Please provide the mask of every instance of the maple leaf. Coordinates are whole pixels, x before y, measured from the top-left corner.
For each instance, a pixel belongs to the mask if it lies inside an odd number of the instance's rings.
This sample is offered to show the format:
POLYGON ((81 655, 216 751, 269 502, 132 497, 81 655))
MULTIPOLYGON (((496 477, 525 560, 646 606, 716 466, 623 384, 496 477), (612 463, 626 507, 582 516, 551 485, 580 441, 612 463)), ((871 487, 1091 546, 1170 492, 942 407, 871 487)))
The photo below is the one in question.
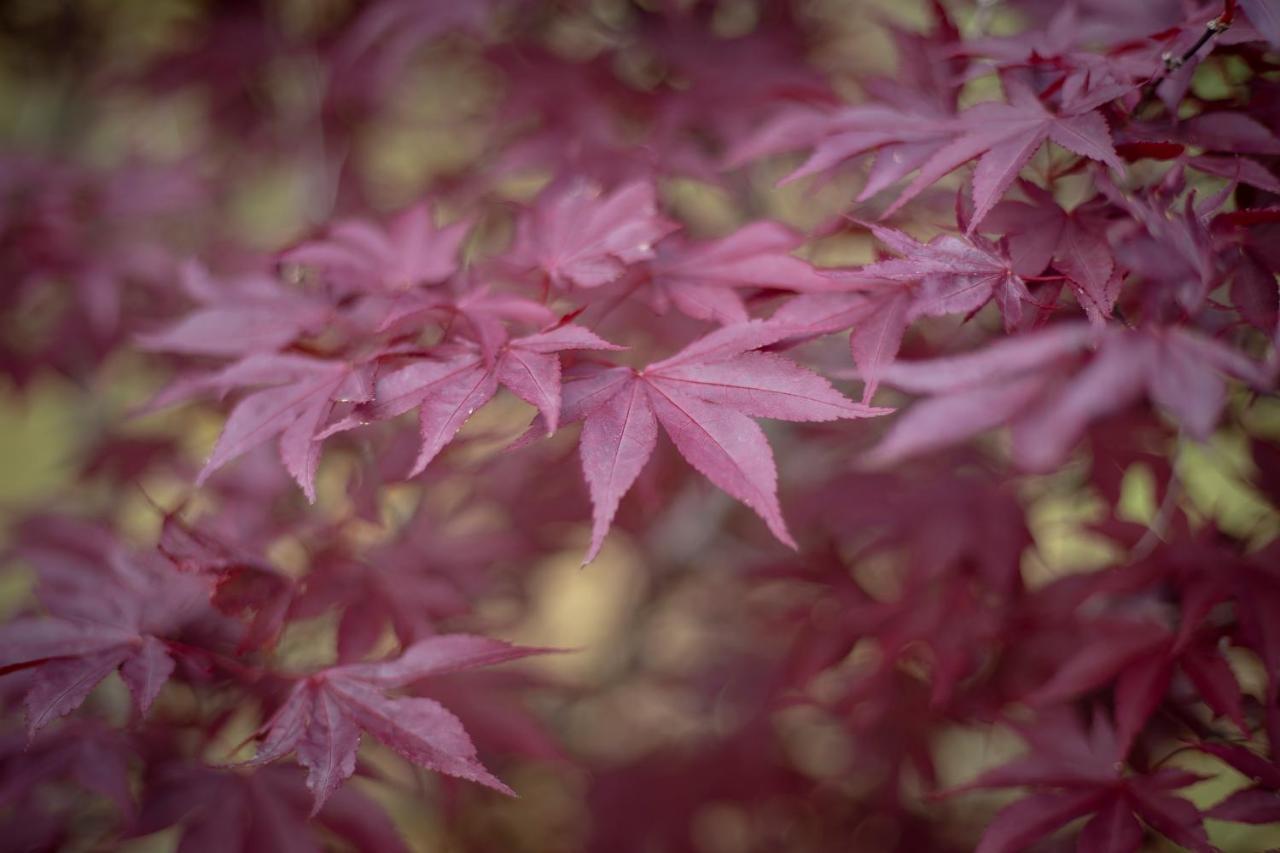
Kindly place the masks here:
POLYGON ((488 288, 463 280, 461 292, 445 293, 435 290, 426 292, 419 290, 396 294, 384 307, 378 331, 387 334, 418 333, 417 322, 426 317, 441 320, 446 327, 457 317, 463 321, 486 359, 493 360, 499 349, 509 339, 508 324, 516 324, 534 328, 543 328, 555 325, 557 315, 544 305, 512 294, 491 292, 488 288))
POLYGON ((1116 97, 1116 92, 1107 90, 1078 97, 1056 114, 1049 111, 1033 91, 1013 78, 1004 78, 1008 103, 989 102, 976 105, 955 118, 955 138, 932 155, 917 175, 883 214, 888 217, 953 170, 975 158, 978 162, 972 180, 974 210, 967 230, 973 232, 1012 184, 1023 167, 1046 141, 1052 141, 1081 156, 1104 163, 1119 173, 1124 173, 1124 165, 1114 150, 1106 120, 1095 107, 1116 97))
POLYGON ((802 292, 827 291, 837 287, 834 281, 807 262, 790 253, 804 244, 803 236, 775 222, 756 222, 719 239, 700 243, 670 237, 659 244, 656 257, 648 264, 656 299, 661 307, 670 301, 686 316, 728 324, 747 321, 749 317, 736 288, 767 288, 802 292))
POLYGON ((456 434, 474 412, 492 398, 501 384, 538 409, 551 434, 560 420, 561 370, 557 353, 566 350, 621 350, 582 327, 566 324, 542 332, 510 340, 491 361, 473 347, 462 347, 458 353, 439 360, 417 360, 378 377, 370 402, 357 408, 355 413, 321 432, 321 438, 374 421, 385 420, 418 408, 422 446, 409 476, 419 475, 456 434))
POLYGON ((438 38, 452 33, 481 35, 496 3, 492 0, 478 0, 472 3, 458 4, 412 0, 377 0, 361 7, 348 26, 341 31, 328 59, 332 64, 328 98, 341 105, 344 111, 353 108, 373 109, 382 104, 388 93, 407 72, 406 67, 423 46, 438 38))
POLYGON ((1063 93, 1065 100, 1071 100, 1072 94, 1084 91, 1105 91, 1108 100, 1136 90, 1141 82, 1151 78, 1157 60, 1150 51, 1128 45, 1115 46, 1101 54, 1088 49, 1092 34, 1079 7, 1075 3, 1062 4, 1044 26, 1009 36, 989 36, 958 41, 952 51, 963 56, 979 56, 991 59, 998 71, 1029 72, 1053 79, 1050 88, 1063 93))
POLYGON ((985 222, 986 228, 1001 233, 1008 242, 1013 268, 1023 276, 1040 276, 1051 262, 1067 278, 1088 316, 1096 323, 1109 318, 1119 293, 1122 276, 1105 233, 1106 221, 1100 204, 1080 204, 1068 213, 1054 199, 1050 193, 1028 182, 1022 182, 1021 187, 1032 203, 1005 201, 997 205, 985 222))
POLYGON ((1280 48, 1280 4, 1273 0, 1239 0, 1240 5, 1258 33, 1274 47, 1280 48))
MULTIPOLYGON (((1216 715, 1228 717, 1240 726, 1240 689, 1229 669, 1224 668, 1220 653, 1211 647, 1215 633, 1227 630, 1227 626, 1215 625, 1208 617, 1214 607, 1227 602, 1238 617, 1228 637, 1232 645, 1248 648, 1258 656, 1267 675, 1264 704, 1272 716, 1280 690, 1280 638, 1273 615, 1280 606, 1280 575, 1274 569, 1276 550, 1273 546, 1245 557, 1221 544, 1220 533, 1211 527, 1199 538, 1182 540, 1157 549, 1147 559, 1101 575, 1091 583, 1095 595, 1134 596, 1158 586, 1175 592, 1181 604, 1181 617, 1175 648, 1191 653, 1193 669, 1183 666, 1205 703, 1216 715)), ((1280 723, 1280 718, 1271 717, 1267 724, 1280 723)))
POLYGON ((372 395, 367 368, 357 368, 346 362, 284 353, 251 355, 214 373, 181 378, 162 391, 147 405, 147 410, 159 409, 213 391, 223 394, 242 387, 267 386, 242 398, 233 408, 210 455, 196 480, 200 485, 220 467, 269 440, 278 439, 279 458, 312 503, 315 499, 315 478, 321 446, 317 438, 337 403, 361 403, 372 395))
POLYGON ((416 537, 404 538, 366 554, 354 553, 339 542, 317 549, 309 572, 290 614, 296 618, 310 618, 336 609, 339 613, 336 642, 339 663, 362 659, 376 646, 390 626, 398 639, 405 646, 434 633, 433 627, 441 620, 469 611, 468 585, 464 582, 482 577, 487 564, 511 549, 494 536, 472 544, 458 537, 445 536, 425 519, 417 519, 413 527, 416 537))
POLYGON ((1208 110, 1177 125, 1157 125, 1153 128, 1137 128, 1132 132, 1140 138, 1152 136, 1158 139, 1170 139, 1210 151, 1217 151, 1232 155, 1251 154, 1274 155, 1280 152, 1280 137, 1267 125, 1250 114, 1228 109, 1208 110))
POLYGON ((1273 823, 1280 820, 1280 767, 1244 746, 1213 742, 1202 742, 1197 748, 1221 760, 1253 781, 1254 784, 1236 791, 1204 813, 1207 817, 1227 821, 1252 824, 1273 823))
POLYGON ((84 789, 109 799, 121 813, 127 814, 133 810, 133 795, 130 787, 129 768, 130 744, 122 733, 92 720, 80 720, 66 724, 51 732, 47 729, 33 740, 19 736, 0 737, 0 804, 7 807, 37 798, 44 784, 70 778, 84 789))
POLYGON ((997 302, 1008 330, 1015 327, 1022 318, 1022 305, 1031 298, 1024 281, 1015 271, 1011 260, 995 246, 979 237, 962 238, 954 235, 941 235, 924 245, 898 230, 873 225, 869 226, 876 237, 902 257, 877 262, 863 267, 855 273, 855 277, 878 279, 910 285, 912 293, 908 321, 921 317, 971 313, 993 299, 997 302))
POLYGON ((533 130, 502 150, 495 168, 500 173, 526 173, 530 170, 549 171, 563 178, 562 183, 596 181, 612 187, 638 179, 651 180, 654 174, 652 153, 634 146, 617 121, 617 107, 635 92, 609 71, 609 59, 602 55, 590 61, 566 63, 561 56, 546 47, 509 45, 489 53, 490 61, 508 73, 507 88, 501 109, 510 122, 535 124, 533 130))
POLYGON ((673 356, 638 370, 622 367, 599 370, 566 386, 564 422, 584 421, 579 447, 583 469, 594 507, 592 540, 585 562, 590 562, 598 553, 622 498, 626 494, 655 450, 659 422, 686 461, 711 482, 755 511, 779 540, 794 547, 776 498, 777 477, 771 450, 753 416, 796 421, 824 421, 880 415, 889 411, 852 403, 819 376, 779 356, 751 351, 780 339, 782 331, 762 322, 731 325, 698 339, 673 356))
POLYGON ((662 217, 657 210, 654 187, 650 181, 636 181, 619 187, 606 195, 587 183, 577 182, 548 188, 535 202, 531 210, 518 222, 515 240, 503 259, 515 270, 539 270, 557 287, 594 288, 618 280, 628 266, 655 257, 654 243, 674 229, 675 225, 662 217))
POLYGON ((179 280, 181 288, 202 306, 168 328, 138 335, 135 341, 144 349, 195 355, 236 356, 278 350, 304 335, 318 332, 332 317, 334 309, 328 302, 284 286, 273 277, 263 274, 247 274, 218 280, 196 261, 183 264, 179 280))
POLYGON ((783 184, 826 171, 848 160, 872 152, 878 152, 867 183, 858 198, 863 201, 928 162, 948 141, 951 135, 950 115, 932 104, 907 101, 904 105, 868 104, 821 110, 810 107, 790 107, 734 143, 726 158, 726 167, 733 168, 767 155, 805 148, 813 148, 805 162, 781 179, 783 184))
POLYGON ((898 286, 894 282, 873 280, 869 291, 828 294, 805 294, 789 301, 773 315, 769 322, 791 336, 806 337, 850 329, 850 349, 859 377, 864 383, 862 402, 869 403, 877 389, 882 369, 896 357, 908 327, 913 296, 909 288, 898 286))
POLYGON ((1240 263, 1236 264, 1230 291, 1231 303, 1247 323, 1267 334, 1275 334, 1280 325, 1280 287, 1276 287, 1276 276, 1267 271, 1266 266, 1249 252, 1241 252, 1240 263))
POLYGON ((231 545, 207 531, 195 528, 182 521, 177 510, 165 513, 156 549, 181 571, 204 575, 212 579, 215 585, 211 601, 219 611, 231 617, 253 613, 238 646, 238 652, 272 646, 283 631, 286 618, 297 592, 292 578, 252 554, 231 545))
POLYGON ((1181 630, 1175 634, 1155 623, 1091 622, 1083 632, 1089 637, 1075 654, 1065 660, 1052 678, 1028 699, 1041 704, 1059 703, 1077 697, 1108 684, 1113 684, 1117 735, 1120 751, 1127 752, 1167 693, 1176 669, 1181 669, 1216 715, 1227 716, 1246 732, 1240 688, 1228 662, 1218 649, 1217 637, 1197 629, 1213 601, 1189 595, 1185 599, 1181 630))
POLYGON ((871 78, 862 82, 874 103, 823 108, 789 105, 734 139, 725 158, 726 167, 735 168, 760 157, 803 148, 812 149, 806 161, 782 179, 781 184, 826 171, 865 154, 874 156, 866 181, 856 200, 865 201, 924 165, 951 138, 956 94, 963 79, 961 64, 952 58, 958 33, 941 4, 932 3, 936 25, 928 35, 893 27, 889 28, 898 49, 898 71, 893 78, 871 78))
MULTIPOLYGON (((1192 312, 1201 308, 1217 281, 1217 246, 1208 225, 1212 212, 1226 202, 1227 194, 1220 194, 1198 208, 1194 192, 1187 193, 1180 205, 1158 192, 1122 193, 1102 175, 1096 185, 1114 204, 1127 211, 1132 217, 1115 249, 1116 260, 1130 273, 1141 276, 1158 288, 1156 296, 1192 312)), ((1175 188, 1179 188, 1185 177, 1180 174, 1173 174, 1175 188)))
POLYGON ((1124 755, 1110 722, 1102 712, 1094 713, 1092 726, 1086 730, 1067 712, 1040 716, 1034 724, 1017 727, 1031 748, 1030 755, 987 772, 959 790, 1029 786, 1033 792, 1001 810, 988 825, 977 848, 978 853, 1018 853, 1076 818, 1092 816, 1082 830, 1076 849, 1132 853, 1140 847, 1145 832, 1143 824, 1191 851, 1212 852, 1199 812, 1189 801, 1171 793, 1201 780, 1195 773, 1166 768, 1143 775, 1125 774, 1124 755))
POLYGON ((301 680, 260 731, 264 738, 252 764, 266 764, 293 753, 308 771, 307 786, 316 798, 312 814, 316 814, 342 782, 354 772, 361 731, 367 732, 415 765, 479 783, 506 794, 515 793, 485 769, 476 758, 475 749, 461 722, 440 704, 424 697, 388 697, 386 692, 432 676, 496 664, 549 651, 520 647, 478 636, 455 634, 427 638, 410 646, 394 659, 372 663, 356 663, 330 667, 301 680))
POLYGON ((403 853, 408 849, 392 821, 373 800, 351 786, 335 792, 319 810, 311 814, 316 826, 308 823, 308 793, 296 768, 277 767, 263 768, 252 774, 167 762, 147 774, 140 813, 131 834, 139 837, 180 825, 177 841, 178 853, 249 853, 268 850, 284 853, 320 853, 332 843, 332 835, 349 845, 351 849, 403 853))
POLYGON ((909 323, 922 317, 974 312, 995 298, 1008 328, 1018 325, 1023 315, 1023 303, 1031 297, 1014 259, 981 237, 938 236, 926 245, 897 230, 876 225, 867 225, 875 236, 902 257, 880 261, 851 271, 831 273, 851 292, 806 294, 787 302, 769 321, 789 335, 815 335, 850 329, 850 350, 864 384, 863 403, 871 401, 885 368, 894 361, 909 323))
POLYGON ((25 697, 28 731, 32 736, 50 722, 77 709, 102 679, 118 670, 139 712, 145 714, 174 670, 174 650, 167 639, 201 624, 218 625, 209 603, 211 586, 197 577, 176 572, 156 555, 132 554, 116 547, 87 556, 48 545, 30 544, 21 551, 36 567, 40 581, 37 592, 48 617, 20 617, 0 626, 0 672, 35 667, 35 679, 25 697))
POLYGON ((1241 156, 1201 154, 1184 158, 1185 165, 1205 173, 1258 188, 1273 194, 1280 194, 1280 180, 1265 166, 1255 160, 1241 156))
POLYGON ((307 242, 282 254, 283 261, 319 270, 326 280, 345 292, 405 290, 423 285, 437 284, 449 278, 459 268, 458 251, 470 228, 470 222, 464 220, 439 229, 434 225, 428 205, 424 202, 414 206, 395 217, 384 229, 363 220, 349 220, 332 225, 325 238, 307 242))
POLYGON ((1224 373, 1265 389, 1274 381, 1270 368, 1259 366, 1230 348, 1181 328, 1134 330, 1111 328, 1095 333, 1084 323, 1067 323, 1045 331, 1010 338, 968 355, 912 363, 898 362, 884 369, 884 381, 905 391, 936 395, 908 409, 869 456, 878 465, 959 442, 1007 422, 1013 429, 1015 462, 1030 470, 1044 470, 1060 462, 1091 422, 1146 397, 1171 413, 1192 437, 1204 440, 1212 430, 1225 402, 1224 373), (1092 358, 1080 358, 1094 346, 1092 358))
POLYGON ((1023 509, 995 480, 977 476, 960 476, 954 472, 933 472, 925 479, 913 473, 896 475, 884 472, 858 471, 833 480, 812 496, 813 510, 818 513, 833 540, 844 543, 846 532, 856 531, 856 541, 847 545, 868 556, 885 552, 901 553, 904 584, 935 583, 954 571, 977 575, 982 585, 1004 597, 1014 596, 1021 587, 1019 566, 1024 551, 1031 543, 1023 509), (939 479, 950 484, 949 489, 935 489, 939 479))
POLYGON ((892 688, 890 674, 903 663, 918 662, 921 650, 927 649, 928 683, 923 685, 929 707, 945 713, 957 696, 967 704, 975 692, 998 708, 1004 700, 991 683, 973 683, 981 677, 982 659, 974 650, 1001 644, 1009 629, 1009 604, 1021 601, 1020 557, 1031 542, 1023 512, 1016 502, 979 476, 958 477, 940 471, 929 477, 860 472, 843 476, 811 497, 811 511, 819 514, 831 540, 830 548, 765 577, 786 576, 821 588, 814 598, 823 603, 816 608, 807 602, 798 606, 791 620, 802 625, 787 665, 795 683, 845 659, 858 640, 873 638, 880 652, 867 677, 852 689, 856 693, 892 688), (897 559, 891 592, 877 585, 868 589, 847 566, 873 564, 892 553, 897 559))

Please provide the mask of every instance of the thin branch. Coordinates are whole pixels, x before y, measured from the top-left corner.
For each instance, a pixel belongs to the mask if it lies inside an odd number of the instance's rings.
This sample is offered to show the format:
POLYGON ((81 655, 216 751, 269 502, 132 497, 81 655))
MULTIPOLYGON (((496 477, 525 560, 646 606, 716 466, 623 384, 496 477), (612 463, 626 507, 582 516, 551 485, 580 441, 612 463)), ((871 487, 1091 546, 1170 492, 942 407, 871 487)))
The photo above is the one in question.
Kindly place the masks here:
POLYGON ((1188 62, 1207 44, 1230 27, 1234 21, 1236 10, 1236 0, 1224 0, 1223 12, 1217 17, 1207 23, 1204 30, 1194 44, 1177 57, 1167 53, 1163 56, 1164 66, 1160 73, 1144 86, 1141 98, 1129 115, 1136 116, 1153 100, 1160 85, 1174 72, 1181 68, 1188 62))

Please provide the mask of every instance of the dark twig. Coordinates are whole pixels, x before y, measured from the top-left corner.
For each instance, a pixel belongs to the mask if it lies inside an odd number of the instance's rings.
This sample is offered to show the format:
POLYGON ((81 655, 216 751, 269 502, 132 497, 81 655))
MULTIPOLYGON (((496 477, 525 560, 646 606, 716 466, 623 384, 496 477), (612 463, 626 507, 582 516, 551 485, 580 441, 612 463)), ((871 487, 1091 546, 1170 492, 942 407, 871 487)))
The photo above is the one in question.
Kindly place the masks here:
POLYGON ((1144 86, 1142 96, 1130 114, 1136 117, 1154 98, 1159 87, 1170 75, 1185 65, 1207 44, 1230 27, 1234 21, 1236 10, 1236 0, 1224 0, 1223 12, 1217 17, 1209 21, 1198 39, 1179 56, 1166 53, 1163 58, 1164 66, 1160 73, 1144 86))

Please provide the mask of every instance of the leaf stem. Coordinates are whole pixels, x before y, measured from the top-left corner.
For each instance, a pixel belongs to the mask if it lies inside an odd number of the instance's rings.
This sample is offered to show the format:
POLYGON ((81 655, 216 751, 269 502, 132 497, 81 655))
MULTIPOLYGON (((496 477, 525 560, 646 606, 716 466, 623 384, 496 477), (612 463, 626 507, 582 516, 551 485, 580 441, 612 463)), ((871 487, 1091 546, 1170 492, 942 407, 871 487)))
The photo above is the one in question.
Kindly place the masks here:
POLYGON ((1165 494, 1147 530, 1130 551, 1128 556, 1129 562, 1137 562, 1149 556, 1161 542, 1165 541, 1165 536, 1171 524, 1183 491, 1181 481, 1175 469, 1166 487, 1165 494))

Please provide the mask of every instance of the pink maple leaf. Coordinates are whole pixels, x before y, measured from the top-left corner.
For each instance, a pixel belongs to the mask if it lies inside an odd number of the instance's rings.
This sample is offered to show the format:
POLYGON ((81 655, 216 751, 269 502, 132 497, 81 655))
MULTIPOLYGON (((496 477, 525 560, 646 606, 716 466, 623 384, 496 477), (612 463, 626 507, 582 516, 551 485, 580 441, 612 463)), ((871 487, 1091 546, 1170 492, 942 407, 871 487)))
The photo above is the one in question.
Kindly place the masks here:
POLYGON ((321 444, 316 440, 336 404, 367 401, 372 393, 366 367, 355 367, 348 362, 284 353, 251 355, 214 373, 182 378, 173 383, 148 404, 148 409, 160 408, 210 392, 224 394, 243 387, 266 386, 243 397, 232 410, 214 447, 196 481, 202 483, 219 468, 267 440, 278 439, 279 455, 290 475, 297 481, 309 500, 315 501, 315 479, 321 444))
POLYGON ((518 224, 515 242, 506 255, 506 262, 516 270, 540 270, 556 287, 598 287, 620 278, 628 266, 655 257, 654 243, 676 227, 658 213, 653 184, 649 181, 634 181, 605 194, 592 185, 582 182, 554 185, 544 192, 518 224))
POLYGON ((180 281, 183 290, 202 306, 168 328, 138 335, 137 342, 144 349, 193 355, 238 356, 281 349, 301 336, 318 332, 335 312, 328 302, 286 287, 273 277, 265 274, 250 274, 218 279, 197 262, 189 262, 182 267, 180 281))
POLYGON ((1012 424, 1015 461, 1029 470, 1044 470, 1060 462, 1091 422, 1147 397, 1174 416, 1193 438, 1204 440, 1213 429, 1226 399, 1224 373, 1265 389, 1274 381, 1270 369, 1259 366, 1228 347, 1183 328, 1123 329, 1111 327, 1095 335, 1085 323, 1072 323, 998 342, 974 354, 919 362, 897 362, 884 370, 884 382, 907 391, 934 395, 907 410, 869 456, 879 465, 961 441, 1003 424, 1012 424))
POLYGON ((500 384, 537 408, 552 433, 560 418, 561 390, 561 369, 557 352, 568 350, 612 350, 621 349, 581 327, 567 324, 509 341, 490 361, 477 347, 460 346, 455 354, 437 360, 419 359, 378 377, 371 401, 346 418, 322 431, 320 438, 373 421, 385 420, 417 408, 423 444, 409 476, 417 476, 449 442, 476 410, 491 400, 500 384))
POLYGON ((672 237, 659 244, 657 256, 649 264, 655 296, 661 306, 669 302, 689 317, 727 324, 745 322, 749 318, 738 288, 762 288, 806 292, 819 292, 833 290, 839 285, 808 262, 791 254, 804 243, 805 237, 778 223, 765 221, 749 224, 726 236, 713 241, 695 242, 672 237))
POLYGON ((1124 172, 1124 165, 1115 152, 1106 121, 1096 107, 1115 98, 1117 93, 1109 90, 1090 96, 1083 96, 1056 114, 1049 111, 1031 89, 1011 78, 1006 78, 1005 87, 1009 103, 989 102, 976 105, 955 118, 955 139, 935 152, 884 214, 890 215, 956 168, 974 159, 978 160, 972 179, 974 210, 969 226, 971 232, 978 226, 1015 180, 1022 168, 1046 141, 1052 141, 1081 156, 1102 162, 1119 172, 1124 172))
POLYGON ((459 267, 458 249, 469 232, 471 222, 463 220, 439 229, 434 225, 428 205, 424 202, 401 213, 384 228, 364 220, 349 220, 333 225, 324 238, 307 242, 284 253, 282 260, 318 270, 326 280, 345 292, 404 290, 422 285, 437 284, 449 278, 459 267))
POLYGON ((823 378, 782 357, 753 351, 777 340, 784 334, 776 327, 759 321, 725 327, 693 342, 675 355, 639 370, 623 367, 598 370, 566 386, 563 421, 584 421, 579 450, 594 508, 592 541, 585 562, 597 555, 623 496, 628 492, 655 449, 659 422, 684 458, 711 482, 755 511, 779 540, 794 547, 794 541, 786 527, 777 498, 777 476, 771 450, 754 416, 801 422, 875 416, 888 412, 848 401, 823 378))

